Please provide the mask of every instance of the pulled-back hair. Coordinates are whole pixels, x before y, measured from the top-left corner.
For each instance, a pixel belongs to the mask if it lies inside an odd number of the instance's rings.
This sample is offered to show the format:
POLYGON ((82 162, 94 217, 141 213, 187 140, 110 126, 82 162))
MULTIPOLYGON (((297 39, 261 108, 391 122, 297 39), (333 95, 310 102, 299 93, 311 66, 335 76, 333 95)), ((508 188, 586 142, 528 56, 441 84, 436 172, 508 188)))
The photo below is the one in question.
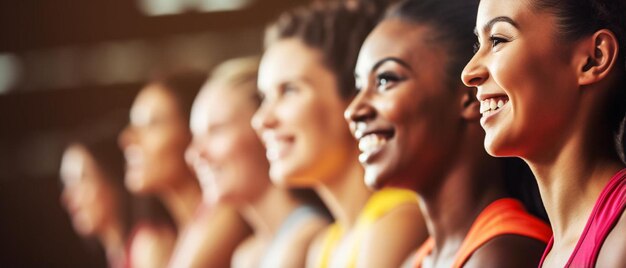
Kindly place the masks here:
POLYGON ((479 1, 477 0, 448 0, 444 1, 432 0, 426 0, 416 1, 404 0, 392 6, 385 15, 384 19, 398 19, 412 23, 426 25, 432 27, 430 40, 443 45, 447 49, 449 61, 446 65, 448 80, 452 86, 462 82, 459 78, 463 69, 473 56, 473 46, 476 41, 476 37, 473 33, 479 1))
POLYGON ((335 2, 318 2, 283 13, 275 23, 269 27, 266 33, 265 42, 266 47, 279 40, 293 38, 297 39, 309 47, 320 51, 325 65, 336 77, 340 95, 344 100, 353 97, 356 92, 354 80, 354 71, 359 51, 362 44, 367 36, 374 27, 378 21, 382 4, 378 2, 352 1, 348 2, 339 1, 335 2))
POLYGON ((192 104, 197 94, 209 75, 205 72, 194 70, 177 70, 175 71, 162 71, 154 75, 148 82, 148 84, 160 85, 175 98, 177 104, 180 109, 181 114, 188 123, 192 104))
POLYGON ((624 131, 624 125, 626 122, 626 0, 531 0, 531 6, 537 11, 546 11, 555 15, 557 19, 558 31, 558 37, 566 41, 576 41, 593 34, 597 31, 603 29, 607 29, 613 33, 617 38, 619 45, 618 63, 616 67, 619 73, 618 80, 613 85, 612 94, 609 96, 605 111, 606 115, 606 121, 615 136, 617 151, 623 162, 626 162, 626 134, 624 131))

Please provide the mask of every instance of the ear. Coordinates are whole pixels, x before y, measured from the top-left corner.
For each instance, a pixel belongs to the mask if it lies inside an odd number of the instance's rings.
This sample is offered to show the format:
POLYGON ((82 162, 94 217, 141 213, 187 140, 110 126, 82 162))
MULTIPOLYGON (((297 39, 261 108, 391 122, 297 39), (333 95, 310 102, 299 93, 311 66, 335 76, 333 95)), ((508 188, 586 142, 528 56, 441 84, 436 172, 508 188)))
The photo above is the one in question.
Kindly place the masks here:
POLYGON ((588 85, 593 84, 605 78, 612 70, 618 57, 618 42, 616 36, 609 29, 600 29, 591 36, 581 41, 577 54, 580 55, 578 65, 578 83, 581 85, 588 85))
POLYGON ((481 117, 479 110, 480 104, 476 97, 477 89, 474 87, 467 87, 463 85, 459 85, 459 90, 463 90, 463 94, 461 98, 461 116, 464 120, 469 121, 479 121, 481 117))

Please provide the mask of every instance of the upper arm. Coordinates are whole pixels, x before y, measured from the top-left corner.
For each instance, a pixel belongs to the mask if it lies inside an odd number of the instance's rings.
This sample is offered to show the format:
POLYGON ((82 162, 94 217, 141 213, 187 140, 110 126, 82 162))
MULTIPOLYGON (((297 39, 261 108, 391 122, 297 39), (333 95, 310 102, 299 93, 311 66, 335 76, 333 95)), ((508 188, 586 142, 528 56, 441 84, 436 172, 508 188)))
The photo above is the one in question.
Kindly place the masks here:
POLYGON ((363 238, 357 262, 357 267, 400 267, 407 259, 428 237, 428 233, 420 210, 417 204, 412 203, 401 205, 395 208, 377 221, 363 238))
POLYGON ((234 250, 251 232, 250 228, 235 210, 231 208, 218 206, 212 212, 197 218, 192 222, 183 235, 179 238, 170 263, 170 267, 225 267, 229 266, 234 250))
POLYGON ((537 267, 545 250, 546 244, 538 240, 528 237, 517 235, 501 235, 491 240, 478 249, 474 253, 467 262, 465 267, 537 267))
POLYGON ((138 230, 131 242, 129 255, 131 262, 131 267, 165 267, 169 261, 175 242, 176 237, 173 231, 167 228, 161 227, 145 227, 138 230))
POLYGON ((320 217, 311 219, 301 225, 291 234, 291 238, 279 249, 283 254, 281 260, 281 267, 304 267, 308 260, 307 258, 309 250, 314 242, 317 240, 317 235, 328 225, 328 221, 325 219, 320 217))
POLYGON ((306 260, 306 267, 319 267, 319 257, 322 251, 324 241, 329 231, 329 227, 326 227, 315 235, 308 249, 306 260))
POLYGON ((617 223, 613 229, 609 234, 601 248, 596 265, 598 267, 626 267, 626 236, 623 235, 626 234, 626 213, 623 213, 620 220, 617 223))

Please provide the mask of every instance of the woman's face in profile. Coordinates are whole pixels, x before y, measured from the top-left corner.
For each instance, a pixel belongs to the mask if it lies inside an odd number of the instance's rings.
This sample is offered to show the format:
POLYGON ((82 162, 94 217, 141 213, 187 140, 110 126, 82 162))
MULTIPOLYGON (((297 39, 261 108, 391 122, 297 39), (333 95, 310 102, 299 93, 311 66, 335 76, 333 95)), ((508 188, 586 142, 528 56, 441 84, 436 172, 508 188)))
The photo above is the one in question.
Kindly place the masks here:
POLYGON ((175 187, 186 177, 190 177, 191 173, 184 159, 184 152, 190 140, 190 134, 186 120, 173 95, 160 85, 151 84, 142 89, 136 98, 131 108, 129 125, 120 135, 120 144, 126 158, 127 168, 125 181, 127 187, 131 192, 140 193, 152 193, 161 192, 170 187, 175 187))
POLYGON ((250 124, 250 120, 256 109, 255 91, 240 88, 236 88, 231 85, 222 83, 210 83, 203 88, 196 99, 192 108, 191 119, 191 127, 193 135, 193 141, 188 151, 188 162, 193 166, 200 181, 205 199, 231 203, 253 202, 267 187, 270 183, 267 176, 269 165, 265 155, 265 150, 250 124))
POLYGON ((482 0, 477 15, 476 29, 479 43, 479 48, 473 58, 466 66, 462 77, 465 85, 478 87, 477 97, 481 103, 481 124, 486 133, 485 148, 493 156, 503 156, 536 157, 537 152, 547 149, 566 139, 558 135, 566 135, 572 117, 576 112, 579 99, 577 72, 582 66, 576 66, 576 62, 573 58, 573 43, 564 41, 557 29, 557 18, 551 12, 536 10, 531 6, 532 1, 496 0, 482 0))
POLYGON ((365 168, 365 181, 368 186, 375 188, 386 186, 395 186, 413 189, 419 188, 420 179, 431 177, 444 163, 442 162, 458 141, 460 115, 462 107, 460 97, 467 89, 451 87, 447 73, 448 54, 442 45, 431 39, 437 29, 396 19, 388 19, 381 22, 366 39, 358 57, 355 74, 357 87, 359 92, 344 114, 354 136, 358 141, 360 153, 359 160, 365 168))
POLYGON ((116 193, 110 182, 111 178, 104 178, 105 174, 102 173, 88 152, 81 146, 75 145, 68 148, 65 152, 62 159, 60 171, 61 180, 63 188, 61 196, 61 200, 62 204, 69 214, 75 230, 82 236, 95 236, 104 229, 106 225, 114 222, 117 216, 116 212, 117 208, 116 193))
POLYGON ((297 39, 283 39, 272 44, 263 55, 259 73, 259 89, 264 98, 263 103, 251 122, 266 146, 268 159, 271 165, 270 172, 272 180, 280 185, 312 187, 324 180, 333 179, 340 176, 340 172, 346 168, 354 154, 354 142, 342 117, 346 104, 340 96, 335 75, 324 65, 321 52, 306 45, 297 39))

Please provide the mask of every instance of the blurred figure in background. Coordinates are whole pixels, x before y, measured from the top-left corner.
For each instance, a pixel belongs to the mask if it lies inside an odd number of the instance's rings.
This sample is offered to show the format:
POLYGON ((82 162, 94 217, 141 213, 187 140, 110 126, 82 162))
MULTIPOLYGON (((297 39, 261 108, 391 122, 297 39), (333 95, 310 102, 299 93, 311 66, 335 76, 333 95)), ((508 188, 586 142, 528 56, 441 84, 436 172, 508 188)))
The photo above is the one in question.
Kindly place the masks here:
POLYGON ((130 195, 124 186, 124 162, 122 153, 116 145, 116 139, 113 134, 110 138, 94 141, 83 141, 71 143, 66 149, 62 158, 60 173, 63 188, 61 197, 63 205, 69 213, 74 228, 79 235, 86 238, 94 238, 98 240, 104 249, 109 267, 125 267, 126 261, 126 252, 130 218, 130 195))
POLYGON ((188 151, 188 161, 194 166, 202 185, 204 194, 218 203, 236 206, 254 230, 254 235, 238 246, 232 261, 232 267, 301 267, 305 265, 306 253, 313 238, 329 221, 319 209, 294 192, 272 185, 269 176, 269 165, 265 157, 265 150, 250 124, 250 120, 260 104, 256 86, 258 67, 258 57, 229 60, 216 68, 195 101, 192 112, 191 126, 194 137, 193 142, 188 151))
POLYGON ((379 12, 375 7, 356 1, 348 3, 340 2, 317 3, 285 13, 268 31, 266 38, 266 50, 261 63, 258 85, 261 93, 264 97, 262 105, 251 122, 267 148, 267 157, 271 164, 270 172, 272 180, 278 185, 289 187, 308 187, 316 190, 335 218, 336 222, 318 236, 309 252, 307 267, 399 267, 409 253, 422 243, 427 233, 419 209, 416 195, 410 191, 394 189, 384 189, 373 194, 363 182, 363 171, 358 161, 357 147, 342 116, 345 109, 356 93, 353 74, 358 52, 363 41, 377 21, 379 12))
POLYGON ((177 235, 183 232, 191 223, 202 199, 200 187, 195 176, 186 163, 184 157, 185 150, 191 140, 191 134, 188 127, 189 115, 192 101, 206 78, 205 74, 192 72, 180 72, 161 76, 149 82, 138 94, 131 108, 129 126, 120 134, 119 142, 125 156, 127 167, 125 179, 126 186, 132 193, 140 195, 153 195, 160 199, 173 217, 175 229, 162 225, 142 224, 134 233, 130 259, 132 267, 163 267, 168 263, 175 246, 177 235))

